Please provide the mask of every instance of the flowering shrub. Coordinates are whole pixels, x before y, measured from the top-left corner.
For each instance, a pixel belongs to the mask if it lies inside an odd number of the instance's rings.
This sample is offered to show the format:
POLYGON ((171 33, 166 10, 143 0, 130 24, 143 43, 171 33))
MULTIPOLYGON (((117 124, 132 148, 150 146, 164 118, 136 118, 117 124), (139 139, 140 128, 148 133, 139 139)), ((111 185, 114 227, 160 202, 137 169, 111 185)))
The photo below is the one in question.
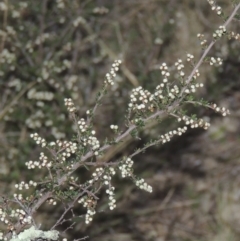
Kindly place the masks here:
MULTIPOLYGON (((208 129, 210 125, 206 120, 193 115, 188 115, 186 111, 186 103, 211 109, 223 116, 230 114, 228 109, 198 98, 193 94, 204 85, 197 80, 200 75, 199 67, 205 62, 217 66, 221 65, 223 61, 221 58, 212 56, 207 58, 209 52, 218 39, 226 36, 232 39, 239 40, 239 35, 233 32, 226 31, 228 26, 240 8, 240 4, 236 4, 231 14, 223 24, 213 34, 211 42, 207 41, 201 33, 197 36, 204 51, 200 59, 196 60, 192 54, 187 53, 186 60, 192 68, 191 73, 186 73, 184 61, 179 58, 171 69, 166 63, 162 63, 159 68, 162 76, 162 80, 153 91, 146 90, 141 85, 131 90, 125 121, 120 127, 113 122, 109 127, 114 134, 102 143, 98 138, 94 125, 96 118, 96 112, 102 103, 103 99, 114 85, 117 75, 123 60, 116 60, 102 82, 102 87, 97 94, 94 106, 86 111, 84 115, 79 115, 77 106, 75 106, 73 98, 65 98, 64 103, 74 127, 75 133, 69 141, 63 135, 55 133, 56 140, 49 142, 37 133, 33 133, 30 137, 43 149, 38 158, 25 162, 27 169, 41 169, 44 174, 43 180, 31 180, 27 182, 22 181, 15 185, 17 192, 11 197, 1 197, 0 219, 7 227, 0 234, 0 240, 37 240, 38 238, 54 240, 67 240, 55 229, 68 221, 73 221, 75 215, 73 209, 76 205, 80 205, 86 208, 85 223, 90 224, 96 213, 100 190, 104 189, 108 198, 108 205, 110 210, 116 209, 115 187, 112 180, 115 175, 119 175, 123 178, 129 178, 138 188, 151 193, 153 188, 140 176, 134 173, 134 157, 153 145, 162 144, 170 141, 175 136, 180 136, 190 128, 199 128, 208 129), (167 116, 176 120, 182 125, 148 142, 144 146, 125 156, 110 162, 102 162, 105 152, 120 142, 124 142, 129 135, 137 139, 141 130, 145 128, 147 124, 160 121, 167 116), (62 204, 65 209, 48 232, 41 231, 33 216, 44 203, 51 205, 62 204), (82 168, 90 171, 89 178, 85 180, 79 180, 75 172, 82 168)), ((71 64, 67 59, 63 61, 64 66, 58 67, 54 60, 42 59, 44 41, 50 41, 55 38, 54 34, 43 33, 35 41, 30 38, 26 46, 21 46, 15 30, 6 25, 5 30, 1 32, 2 39, 1 64, 1 77, 16 69, 14 63, 19 58, 18 54, 24 57, 28 67, 33 66, 35 61, 42 64, 39 73, 34 72, 37 81, 30 82, 26 87, 28 99, 35 99, 38 107, 43 106, 45 101, 51 101, 54 97, 53 93, 38 91, 34 86, 44 81, 51 85, 61 89, 54 79, 59 78, 65 70, 71 68, 71 64), (12 45, 10 49, 4 48, 4 42, 10 38, 15 38, 19 52, 14 53, 12 45), (35 48, 39 48, 40 57, 33 60, 31 54, 35 48)), ((27 4, 19 3, 19 9, 12 9, 12 22, 27 9, 27 4)), ((223 10, 213 1, 208 1, 217 15, 223 16, 223 10)), ((26 123, 30 128, 41 127, 41 122, 28 119, 26 123)), ((74 28, 81 24, 86 25, 86 19, 79 17, 72 22, 74 28)), ((78 78, 73 76, 64 76, 68 79, 69 91, 78 78)), ((57 1, 58 12, 65 8, 65 1, 57 1)), ((0 8, 6 16, 9 6, 1 2, 0 8)), ((59 62, 71 46, 64 46, 63 52, 60 52, 59 62)), ((22 82, 16 79, 10 83, 17 89, 22 82)), ((94 9, 95 13, 106 13, 107 9, 94 9)), ((60 17, 59 24, 65 23, 66 19, 60 17)), ((0 117, 4 116, 5 110, 0 113, 0 117)))

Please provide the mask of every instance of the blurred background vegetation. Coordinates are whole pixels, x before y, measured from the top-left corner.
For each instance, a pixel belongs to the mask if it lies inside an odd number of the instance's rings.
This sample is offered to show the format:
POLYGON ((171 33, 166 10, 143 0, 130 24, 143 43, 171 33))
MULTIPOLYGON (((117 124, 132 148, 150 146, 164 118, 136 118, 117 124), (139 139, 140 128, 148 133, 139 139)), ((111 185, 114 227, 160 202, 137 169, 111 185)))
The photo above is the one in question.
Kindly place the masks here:
MULTIPOLYGON (((0 134, 0 192, 6 194, 14 193, 14 184, 22 180, 37 179, 40 174, 27 171, 24 162, 38 158, 40 150, 29 137, 30 133, 36 132, 47 140, 62 139, 70 139, 74 132, 64 104, 63 98, 73 98, 80 116, 84 117, 86 110, 93 106, 96 94, 103 83, 104 76, 115 59, 123 59, 123 65, 112 90, 106 97, 96 115, 95 129, 99 139, 103 140, 111 134, 109 128, 110 124, 124 125, 124 116, 131 89, 140 85, 149 90, 153 89, 161 80, 159 65, 165 61, 171 67, 180 57, 186 63, 186 53, 192 53, 198 60, 202 50, 196 34, 203 33, 210 41, 213 31, 224 21, 211 10, 207 1, 191 0, 70 0, 45 0, 37 1, 1 0, 0 5, 0 134)), ((97 208, 99 212, 91 225, 85 226, 83 219, 79 219, 75 228, 69 232, 74 237, 90 236, 89 240, 120 241, 227 241, 239 241, 240 225, 240 170, 239 125, 240 105, 240 79, 239 75, 240 57, 240 42, 222 38, 215 46, 209 55, 224 58, 223 65, 219 68, 210 67, 207 63, 201 67, 199 81, 206 85, 197 95, 230 109, 231 115, 225 118, 204 109, 189 109, 190 112, 209 119, 212 125, 208 131, 192 130, 163 146, 153 147, 135 158, 136 173, 145 178, 154 190, 150 195, 137 189, 130 181, 119 179, 115 181, 117 197, 117 207, 113 212, 107 211, 105 196, 97 208)), ((135 141, 130 139, 124 144, 109 151, 104 158, 109 160, 128 153, 155 136, 175 128, 177 124, 166 119, 160 124, 147 129, 141 133, 141 141, 135 141)), ((60 211, 61 207, 46 207, 39 212, 37 219, 45 228, 49 227, 60 211)), ((216 1, 223 9, 227 17, 233 7, 230 0, 216 1)), ((235 18, 229 28, 240 33, 240 21, 235 18)), ((186 73, 192 69, 186 64, 186 73)))

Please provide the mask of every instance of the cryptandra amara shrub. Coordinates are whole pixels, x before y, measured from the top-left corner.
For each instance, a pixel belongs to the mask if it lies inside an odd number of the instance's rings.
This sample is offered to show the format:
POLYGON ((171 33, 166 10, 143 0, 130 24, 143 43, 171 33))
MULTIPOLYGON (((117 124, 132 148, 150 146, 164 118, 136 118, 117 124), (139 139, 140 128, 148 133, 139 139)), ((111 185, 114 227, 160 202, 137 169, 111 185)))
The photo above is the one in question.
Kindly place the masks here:
MULTIPOLYGON (((229 110, 203 100, 197 100, 194 94, 203 84, 196 82, 200 73, 198 69, 205 62, 217 66, 222 64, 222 59, 213 57, 207 58, 207 55, 217 40, 226 35, 232 39, 240 40, 239 34, 227 31, 227 27, 240 8, 240 3, 235 5, 234 10, 224 23, 214 32, 210 44, 201 33, 198 37, 204 50, 200 59, 196 62, 193 55, 187 54, 186 59, 192 67, 191 73, 186 76, 182 59, 176 61, 174 68, 178 76, 176 80, 172 81, 167 63, 160 64, 160 70, 163 77, 162 82, 157 85, 154 92, 152 93, 140 86, 132 90, 124 124, 121 129, 113 123, 110 127, 114 133, 115 137, 102 143, 97 139, 93 124, 96 111, 110 86, 114 85, 114 80, 121 64, 121 60, 116 60, 105 77, 103 85, 96 98, 95 106, 87 111, 85 118, 78 116, 73 100, 69 98, 64 99, 65 105, 75 126, 76 134, 71 140, 57 140, 49 143, 35 132, 31 137, 44 150, 40 154, 39 160, 26 162, 27 169, 45 169, 49 173, 42 181, 36 181, 22 182, 15 185, 17 192, 11 197, 1 197, 0 219, 7 227, 0 234, 0 239, 16 241, 47 240, 67 240, 64 235, 59 233, 56 228, 67 221, 71 221, 75 216, 73 209, 76 205, 81 205, 86 208, 85 221, 88 225, 95 216, 99 190, 105 189, 110 211, 116 207, 114 192, 115 188, 110 180, 119 173, 121 177, 131 179, 137 187, 151 193, 153 188, 146 183, 144 179, 134 174, 134 156, 144 151, 151 146, 168 142, 176 135, 181 135, 186 132, 188 128, 202 128, 207 129, 211 125, 206 121, 193 115, 186 115, 184 108, 186 103, 203 106, 217 112, 224 116, 229 115, 229 110), (182 126, 158 137, 158 138, 147 143, 141 148, 118 160, 111 162, 101 162, 101 158, 108 149, 120 142, 124 142, 125 138, 130 135, 136 139, 139 133, 149 122, 159 121, 167 116, 171 116, 182 126), (46 231, 40 230, 39 225, 35 223, 34 215, 41 206, 46 202, 50 205, 55 205, 59 202, 64 205, 64 210, 50 230, 46 231), (80 183, 75 173, 79 168, 94 169, 89 180, 80 183), (72 218, 65 219, 68 213, 72 214, 72 218)), ((211 7, 218 15, 223 16, 221 7, 217 6, 214 1, 208 0, 211 7)), ((4 8, 3 2, 0 7, 4 8)), ((74 239, 80 240, 85 238, 74 239)))

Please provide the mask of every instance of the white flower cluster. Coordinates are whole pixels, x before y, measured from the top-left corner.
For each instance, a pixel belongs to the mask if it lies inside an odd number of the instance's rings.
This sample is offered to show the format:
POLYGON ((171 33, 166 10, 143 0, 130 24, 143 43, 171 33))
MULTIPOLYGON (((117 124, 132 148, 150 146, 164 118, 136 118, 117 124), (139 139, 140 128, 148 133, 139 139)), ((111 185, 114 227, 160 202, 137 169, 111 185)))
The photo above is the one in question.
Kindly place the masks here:
POLYGON ((89 183, 92 183, 98 180, 99 180, 99 178, 103 175, 104 171, 105 170, 101 167, 97 168, 96 168, 95 172, 92 173, 92 175, 93 179, 89 180, 89 183))
POLYGON ((23 195, 21 194, 17 194, 15 193, 13 194, 14 198, 15 198, 19 200, 23 200, 23 195))
POLYGON ((116 125, 110 125, 110 129, 114 130, 118 130, 118 126, 116 125))
POLYGON ((113 186, 109 186, 109 187, 106 191, 106 193, 108 194, 109 202, 108 204, 111 211, 112 210, 116 207, 116 199, 114 197, 114 192, 115 188, 113 186))
MULTIPOLYGON (((100 147, 100 143, 98 139, 94 136, 92 136, 94 135, 90 136, 86 138, 83 139, 83 145, 85 146, 90 145, 92 149, 92 150, 96 156, 100 154, 99 153, 98 151, 100 147)), ((95 134, 95 131, 92 131, 92 134, 95 134)))
POLYGON ((28 3, 26 2, 22 2, 24 1, 20 2, 19 1, 19 6, 21 10, 22 10, 28 7, 28 3))
POLYGON ((116 173, 113 167, 111 167, 107 169, 107 172, 106 170, 103 176, 104 183, 105 185, 109 185, 111 180, 111 177, 115 175, 116 173))
POLYGON ((68 78, 68 80, 66 84, 67 89, 75 91, 78 91, 78 87, 77 89, 75 85, 78 80, 79 77, 76 75, 70 75, 68 78))
POLYGON ((5 63, 9 64, 13 63, 16 58, 15 54, 10 52, 9 51, 9 50, 4 48, 1 52, 0 55, 0 63, 5 63))
POLYGON ((7 9, 7 5, 3 2, 1 2, 0 5, 0 10, 2 11, 6 11, 7 9))
POLYGON ((213 37, 216 38, 214 39, 222 37, 226 32, 226 30, 225 26, 219 26, 219 28, 213 33, 213 37))
MULTIPOLYGON (((200 76, 199 70, 198 69, 194 72, 193 79, 195 79, 200 76)), ((200 85, 200 87, 201 87, 201 86, 200 85)))
POLYGON ((40 110, 37 111, 28 118, 25 120, 25 124, 30 128, 35 129, 35 128, 39 128, 41 127, 43 123, 42 124, 42 120, 44 117, 44 113, 40 110))
POLYGON ((172 89, 171 87, 171 89, 168 94, 168 95, 171 99, 175 99, 177 94, 180 92, 178 86, 176 85, 174 85, 172 89))
MULTIPOLYGON (((71 62, 69 60, 65 59, 61 62, 63 63, 59 66, 58 67, 54 60, 46 60, 43 62, 43 66, 41 70, 41 74, 40 77, 37 78, 37 81, 40 82, 43 80, 48 80, 48 83, 55 87, 56 88, 61 90, 59 91, 63 91, 63 88, 60 88, 61 85, 60 84, 56 82, 56 80, 50 78, 51 74, 51 72, 54 72, 58 74, 69 68, 71 66, 71 62)), ((32 47, 32 43, 31 42, 27 44, 27 47, 30 48, 32 47)))
POLYGON ((87 215, 86 213, 85 223, 88 224, 92 221, 93 217, 92 219, 93 215, 97 212, 93 209, 89 209, 91 208, 87 209, 87 215))
POLYGON ((79 128, 82 133, 86 132, 88 126, 87 125, 84 119, 82 117, 78 122, 78 124, 79 128))
POLYGON ((193 61, 194 56, 193 55, 188 53, 187 56, 187 60, 189 63, 192 59, 193 61))
MULTIPOLYGON (((58 147, 58 154, 60 154, 61 163, 62 162, 66 161, 67 160, 65 159, 69 157, 76 152, 77 148, 77 143, 70 141, 66 141, 56 140, 58 141, 49 143, 49 146, 55 147, 54 146, 58 147)), ((59 159, 59 156, 58 157, 59 159)))
POLYGON ((118 167, 121 173, 122 178, 124 178, 132 176, 132 167, 134 162, 130 159, 132 158, 128 158, 123 162, 118 166, 118 167))
POLYGON ((169 132, 165 134, 160 136, 160 140, 161 140, 163 144, 170 141, 171 139, 174 135, 178 135, 180 136, 184 133, 186 132, 187 128, 185 125, 183 128, 180 128, 180 126, 177 130, 169 131, 169 132))
POLYGON ((114 187, 111 186, 111 182, 112 176, 116 174, 116 173, 113 167, 111 167, 106 170, 105 170, 102 167, 98 168, 97 168, 93 174, 92 173, 93 179, 90 180, 89 183, 92 183, 100 179, 103 180, 104 185, 108 186, 107 190, 106 188, 106 193, 108 194, 109 198, 109 203, 108 203, 110 210, 113 210, 116 206, 116 201, 114 197, 114 187))
POLYGON ((25 163, 25 165, 26 165, 28 169, 33 169, 37 168, 42 169, 40 168, 44 167, 50 168, 52 166, 52 162, 50 161, 48 161, 47 155, 46 157, 42 151, 40 154, 39 160, 41 161, 33 161, 31 160, 25 163))
POLYGON ((60 149, 61 147, 61 157, 62 161, 65 161, 67 157, 69 157, 76 152, 77 148, 77 143, 69 141, 62 141, 58 140, 57 139, 56 144, 60 149))
POLYGON ((169 70, 168 72, 168 68, 166 64, 167 63, 163 63, 160 67, 161 73, 164 77, 163 82, 166 83, 168 82, 168 78, 170 75, 169 70))
POLYGON ((36 44, 34 45, 41 45, 39 44, 46 42, 44 41, 50 38, 50 34, 48 33, 42 33, 41 35, 37 37, 34 43, 36 44))
POLYGON ((33 138, 33 139, 36 143, 37 145, 41 145, 41 147, 45 147, 47 144, 46 140, 45 139, 40 137, 37 133, 33 133, 35 134, 31 134, 30 137, 33 138))
POLYGON ((0 221, 6 224, 10 223, 9 222, 9 220, 7 218, 7 213, 2 209, 4 208, 0 208, 0 221))
POLYGON ((200 45, 203 46, 205 46, 207 42, 207 40, 205 39, 203 34, 198 33, 197 36, 200 41, 200 45))
POLYGON ((181 118, 182 117, 178 118, 179 123, 180 121, 184 121, 186 125, 190 125, 191 128, 196 128, 201 127, 206 130, 207 129, 210 127, 210 123, 207 122, 202 119, 200 119, 194 120, 187 116, 184 116, 181 118))
MULTIPOLYGON (((82 205, 87 208, 87 212, 85 218, 85 223, 88 224, 92 221, 93 217, 93 216, 96 212, 95 209, 97 202, 92 196, 86 196, 78 200, 78 203, 84 204, 82 205)), ((108 179, 109 181, 111 178, 109 180, 109 175, 103 175, 104 173, 104 169, 100 167, 101 168, 97 168, 93 174, 92 172, 93 179, 92 179, 87 182, 92 183, 100 179, 100 178, 105 180, 105 185, 109 185, 108 179)))
POLYGON ((13 9, 11 13, 12 17, 13 18, 19 18, 20 16, 20 12, 14 9, 14 11, 13 9))
POLYGON ((16 218, 23 224, 31 224, 32 220, 31 216, 28 216, 26 212, 25 211, 20 209, 15 209, 17 210, 12 210, 10 216, 11 217, 16 218))
POLYGON ((105 173, 102 177, 105 185, 109 185, 111 180, 111 175, 109 175, 105 173))
POLYGON ((96 14, 100 14, 101 15, 105 14, 109 12, 109 9, 108 9, 104 7, 97 7, 93 9, 93 13, 96 14))
POLYGON ((22 86, 22 81, 20 79, 16 78, 12 79, 10 82, 9 80, 8 86, 11 88, 16 88, 14 89, 18 91, 21 90, 22 86))
POLYGON ((232 31, 229 35, 229 37, 228 35, 229 39, 233 39, 238 40, 240 41, 240 34, 238 33, 236 33, 232 31))
MULTIPOLYGON (((164 76, 163 82, 166 82, 160 84, 156 87, 155 91, 152 95, 148 90, 144 90, 142 86, 140 86, 132 90, 132 92, 130 96, 129 110, 144 110, 148 109, 152 112, 153 112, 155 107, 155 102, 159 100, 158 99, 162 100, 166 97, 168 97, 172 100, 173 100, 177 97, 180 92, 180 88, 176 85, 172 86, 170 90, 166 87, 165 83, 169 80, 166 78, 170 75, 166 63, 163 63, 160 67, 162 75, 164 76)), ((184 89, 185 93, 187 93, 187 94, 196 92, 196 88, 203 87, 203 83, 192 83, 189 87, 184 89)), ((185 73, 182 71, 184 67, 183 63, 181 59, 179 59, 175 64, 180 76, 183 77, 185 76, 185 73)), ((193 79, 195 79, 200 76, 199 72, 200 71, 196 70, 193 75, 193 79)), ((193 59, 193 55, 188 54, 187 57, 189 61, 193 59)))
POLYGON ((65 4, 63 0, 56 0, 57 4, 57 6, 59 9, 63 9, 65 6, 65 4))
POLYGON ((150 96, 149 100, 150 102, 154 100, 154 97, 159 97, 157 98, 162 99, 165 97, 161 94, 163 93, 163 89, 165 85, 166 84, 162 83, 156 87, 156 89, 155 93, 150 96))
POLYGON ((30 53, 34 52, 33 51, 33 42, 32 41, 28 41, 25 46, 26 50, 30 53))
POLYGON ((52 198, 51 198, 47 200, 47 203, 51 205, 55 205, 54 206, 57 204, 56 200, 55 200, 52 198))
POLYGON ((135 181, 136 186, 140 187, 139 188, 151 193, 152 191, 152 187, 148 184, 146 183, 144 179, 140 179, 135 181))
POLYGON ((149 91, 145 90, 144 90, 142 86, 140 86, 132 90, 132 92, 130 96, 130 101, 129 105, 128 105, 130 109, 135 110, 142 110, 146 108, 146 105, 149 101, 149 96, 151 96, 151 93, 149 91))
POLYGON ((222 13, 222 8, 221 7, 216 5, 214 0, 208 0, 209 4, 211 5, 211 9, 214 11, 216 11, 217 15, 221 15, 222 13))
POLYGON ((178 71, 180 76, 183 77, 185 76, 185 73, 181 70, 185 67, 184 66, 181 59, 177 59, 179 60, 175 63, 175 65, 178 71))
POLYGON ((113 85, 114 83, 113 79, 116 77, 116 73, 119 69, 119 67, 122 62, 121 60, 117 60, 112 64, 112 68, 111 66, 110 72, 109 72, 106 74, 104 83, 107 84, 113 85))
POLYGON ((64 59, 63 62, 63 69, 69 69, 71 66, 71 61, 67 59, 64 59))
POLYGON ((12 26, 6 26, 7 34, 11 36, 12 34, 12 36, 16 35, 16 32, 12 26))
POLYGON ((109 187, 107 188, 106 192, 108 195, 109 200, 108 204, 111 211, 112 210, 116 207, 116 199, 114 197, 114 191, 115 189, 111 184, 112 175, 113 176, 116 174, 115 169, 112 167, 111 167, 107 169, 102 177, 105 185, 109 187))
POLYGON ((101 167, 97 168, 96 169, 92 174, 92 176, 93 178, 87 181, 87 184, 92 184, 97 181, 101 178, 104 172, 104 169, 101 167))
POLYGON ((54 94, 52 92, 44 91, 39 91, 37 92, 35 88, 33 88, 29 90, 27 94, 28 99, 42 100, 45 101, 52 101, 54 97, 54 94))
POLYGON ((215 111, 221 113, 223 117, 224 116, 231 114, 230 113, 230 111, 224 107, 219 107, 215 104, 213 104, 212 107, 215 111))
POLYGON ((80 16, 76 18, 73 22, 73 26, 76 27, 77 27, 81 24, 86 24, 86 20, 82 17, 80 16))
POLYGON ((80 199, 79 199, 78 203, 80 203, 84 205, 82 206, 87 208, 87 212, 85 218, 85 223, 88 224, 93 220, 93 217, 96 212, 95 210, 96 202, 92 197, 86 197, 88 196, 84 197, 80 199))
POLYGON ((15 188, 19 190, 27 189, 31 188, 29 187, 32 186, 36 187, 37 185, 37 183, 31 180, 30 179, 29 183, 25 183, 23 180, 20 184, 15 184, 15 188))
POLYGON ((71 113, 75 112, 76 111, 76 107, 75 107, 73 102, 71 98, 66 98, 64 99, 65 105, 66 106, 68 111, 71 113))
POLYGON ((222 65, 222 59, 218 57, 218 58, 211 57, 210 60, 210 65, 215 65, 219 66, 222 65))
POLYGON ((190 88, 186 88, 185 91, 185 93, 189 94, 190 93, 195 93, 197 88, 199 88, 205 86, 201 83, 194 83, 196 84, 192 84, 191 83, 190 88))

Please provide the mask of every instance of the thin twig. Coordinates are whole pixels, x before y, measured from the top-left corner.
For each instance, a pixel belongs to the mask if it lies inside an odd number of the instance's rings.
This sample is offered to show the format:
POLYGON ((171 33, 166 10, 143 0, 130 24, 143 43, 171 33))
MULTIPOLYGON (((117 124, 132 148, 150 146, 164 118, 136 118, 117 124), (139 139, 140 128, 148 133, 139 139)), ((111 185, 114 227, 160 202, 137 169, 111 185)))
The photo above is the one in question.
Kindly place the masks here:
POLYGON ((82 192, 76 196, 74 200, 69 204, 68 205, 67 209, 66 207, 65 210, 61 216, 51 228, 50 230, 56 229, 54 228, 59 225, 60 225, 61 221, 63 220, 65 216, 69 211, 70 210, 73 208, 76 202, 85 192, 85 191, 82 192))

